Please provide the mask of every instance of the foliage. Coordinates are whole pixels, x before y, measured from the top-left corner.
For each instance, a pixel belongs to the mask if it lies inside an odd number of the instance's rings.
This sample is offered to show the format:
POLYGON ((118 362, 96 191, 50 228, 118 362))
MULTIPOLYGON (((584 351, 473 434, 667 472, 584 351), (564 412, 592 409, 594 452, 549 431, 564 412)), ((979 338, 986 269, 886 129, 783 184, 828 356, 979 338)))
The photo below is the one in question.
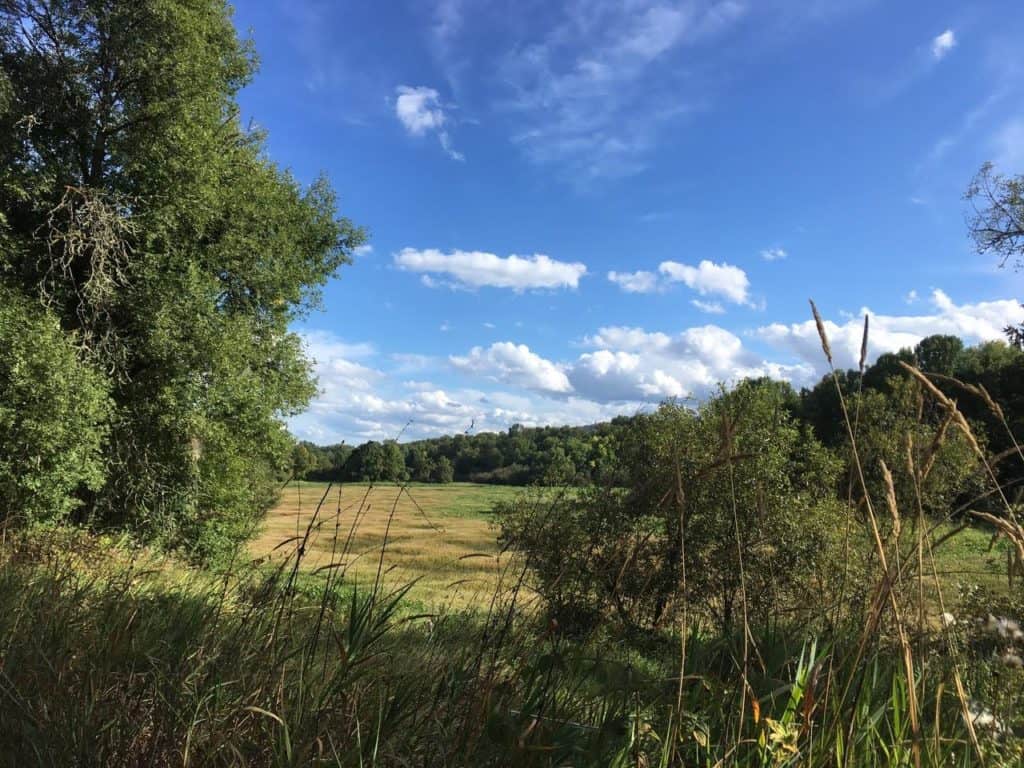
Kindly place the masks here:
MULTIPOLYGON (((941 516, 952 512, 962 500, 976 498, 986 484, 978 457, 962 433, 952 426, 949 415, 929 405, 918 382, 905 378, 893 378, 889 396, 874 390, 867 390, 852 399, 851 406, 857 413, 857 447, 871 498, 884 499, 886 494, 883 463, 893 478, 898 508, 916 513, 919 508, 928 515, 941 516)), ((856 499, 863 495, 856 483, 852 483, 856 499)))
POLYGON ((454 481, 454 469, 449 459, 445 456, 441 456, 433 465, 430 477, 430 481, 441 483, 450 483, 454 481))
POLYGON ((770 611, 799 606, 810 583, 828 572, 832 554, 830 534, 841 518, 832 491, 840 465, 808 434, 802 433, 785 408, 788 387, 765 380, 747 382, 711 400, 694 412, 675 404, 664 404, 655 415, 636 418, 618 457, 628 478, 625 486, 597 486, 553 497, 532 497, 499 507, 503 537, 527 557, 546 600, 562 623, 585 624, 611 611, 629 626, 660 626, 685 604, 694 605, 726 632, 737 619, 737 606, 743 603, 759 621, 770 611))
POLYGON ((401 766, 665 766, 928 766, 1013 765, 1022 758, 1020 738, 979 723, 977 755, 956 694, 956 681, 966 679, 1001 697, 994 711, 1007 729, 1022 725, 1020 672, 996 666, 990 653, 973 654, 959 668, 936 631, 921 636, 925 664, 909 683, 898 655, 883 637, 874 637, 866 653, 856 645, 856 627, 842 626, 813 642, 799 629, 750 629, 759 660, 745 668, 738 636, 717 637, 689 630, 682 659, 677 638, 638 644, 619 634, 575 643, 532 620, 507 592, 496 594, 490 611, 417 617, 403 612, 405 587, 347 588, 340 576, 309 590, 283 568, 267 576, 242 569, 219 578, 104 541, 65 532, 49 537, 19 538, 0 549, 0 672, 0 766, 44 765, 401 766), (911 688, 929 705, 917 734, 912 727, 911 688))
POLYGON ((71 340, 61 332, 57 317, 0 286, 0 527, 27 522, 50 522, 63 520, 80 504, 83 493, 96 491, 103 484, 104 472, 101 451, 107 435, 108 395, 103 377, 80 359, 71 340))
POLYGON ((11 0, 0 5, 0 211, 5 225, 0 276, 19 293, 47 304, 90 362, 107 373, 114 404, 105 458, 106 483, 86 500, 87 514, 98 525, 129 528, 145 539, 181 547, 200 558, 224 558, 249 534, 272 499, 277 481, 288 474, 292 447, 281 418, 300 410, 315 392, 308 364, 288 324, 316 304, 319 288, 364 240, 362 231, 336 216, 334 195, 323 179, 305 189, 265 157, 261 135, 239 126, 236 96, 256 69, 250 44, 238 39, 225 4, 219 0, 152 0, 141 3, 59 0, 11 0))

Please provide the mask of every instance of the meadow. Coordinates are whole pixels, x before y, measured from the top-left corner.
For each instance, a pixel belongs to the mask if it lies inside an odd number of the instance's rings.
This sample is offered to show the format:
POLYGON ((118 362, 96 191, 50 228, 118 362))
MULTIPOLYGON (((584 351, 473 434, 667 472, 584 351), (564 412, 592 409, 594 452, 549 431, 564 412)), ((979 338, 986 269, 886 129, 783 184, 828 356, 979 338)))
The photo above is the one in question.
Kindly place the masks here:
MULTIPOLYGON (((283 489, 277 503, 267 515, 258 536, 249 544, 249 554, 269 570, 294 557, 297 541, 308 536, 301 561, 302 584, 315 592, 328 565, 342 570, 346 585, 371 585, 380 570, 389 584, 411 585, 402 609, 428 611, 485 607, 506 575, 512 554, 501 550, 498 540, 500 530, 492 512, 495 504, 512 501, 525 491, 521 487, 464 483, 437 484, 415 483, 349 483, 333 485, 323 482, 291 481, 283 489)), ((934 538, 945 540, 935 551, 936 574, 943 593, 948 599, 970 584, 995 594, 1009 594, 1006 565, 1009 545, 1004 539, 993 539, 993 531, 981 525, 936 524, 934 538)), ((922 585, 931 616, 940 614, 938 588, 930 579, 922 585)))
POLYGON ((304 536, 313 521, 302 563, 307 573, 338 562, 348 584, 372 583, 381 568, 389 583, 413 583, 407 602, 428 609, 473 605, 492 594, 508 559, 499 550, 496 527, 490 513, 494 503, 512 500, 522 489, 509 486, 462 483, 441 484, 347 483, 330 486, 326 483, 295 481, 286 485, 277 504, 267 515, 259 535, 250 545, 249 552, 272 568, 293 554, 295 538, 304 536))

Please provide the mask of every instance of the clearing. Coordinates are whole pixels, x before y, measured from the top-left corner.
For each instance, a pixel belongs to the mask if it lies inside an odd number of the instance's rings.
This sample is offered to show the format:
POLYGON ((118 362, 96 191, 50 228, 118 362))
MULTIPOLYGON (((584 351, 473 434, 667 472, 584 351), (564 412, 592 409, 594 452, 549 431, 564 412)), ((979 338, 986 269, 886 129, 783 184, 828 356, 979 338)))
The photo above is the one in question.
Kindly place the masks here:
MULTIPOLYGON (((389 585, 396 586, 419 578, 410 595, 419 605, 433 609, 442 604, 464 607, 491 596, 507 558, 500 558, 496 531, 489 514, 494 502, 513 499, 522 489, 517 487, 463 483, 439 484, 411 484, 406 487, 388 483, 373 484, 345 484, 333 486, 322 504, 304 561, 304 567, 314 569, 336 562, 344 563, 346 579, 363 585, 375 580, 386 530, 388 539, 383 561, 389 585)), ((278 562, 294 552, 294 540, 282 546, 282 542, 303 535, 328 487, 326 483, 304 482, 289 484, 277 506, 267 514, 260 536, 249 546, 253 555, 278 562)))

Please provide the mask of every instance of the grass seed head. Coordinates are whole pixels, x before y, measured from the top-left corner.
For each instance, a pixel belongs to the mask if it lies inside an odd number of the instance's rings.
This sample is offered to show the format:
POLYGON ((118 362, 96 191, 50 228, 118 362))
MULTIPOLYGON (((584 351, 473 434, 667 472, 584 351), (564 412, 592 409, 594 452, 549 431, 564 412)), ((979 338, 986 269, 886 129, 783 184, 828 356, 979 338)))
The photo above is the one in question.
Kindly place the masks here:
POLYGON ((830 345, 824 324, 820 314, 813 300, 809 300, 818 333, 824 353, 830 365, 833 365, 833 360, 830 345))

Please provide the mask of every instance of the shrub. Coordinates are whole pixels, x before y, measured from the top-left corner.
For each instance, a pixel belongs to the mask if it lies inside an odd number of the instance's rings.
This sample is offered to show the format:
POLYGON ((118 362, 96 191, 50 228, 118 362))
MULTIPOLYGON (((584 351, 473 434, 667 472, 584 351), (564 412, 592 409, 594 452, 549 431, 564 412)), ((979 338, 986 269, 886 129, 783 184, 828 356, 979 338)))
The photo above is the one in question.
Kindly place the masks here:
POLYGON ((770 609, 785 611, 806 605, 806 590, 813 584, 817 593, 830 572, 843 510, 832 494, 840 463, 805 430, 798 429, 785 406, 788 387, 767 381, 748 381, 692 411, 675 404, 664 404, 655 415, 638 418, 624 441, 619 457, 627 477, 625 486, 594 487, 555 496, 533 496, 499 507, 503 538, 523 552, 552 611, 568 624, 584 624, 610 612, 632 627, 661 626, 685 600, 727 631, 737 619, 742 604, 752 620, 766 618, 770 609))
POLYGON ((61 331, 56 317, 9 291, 0 288, 0 520, 4 524, 61 521, 81 503, 81 491, 97 490, 105 479, 100 452, 106 434, 109 403, 104 377, 80 360, 70 339, 61 331))

